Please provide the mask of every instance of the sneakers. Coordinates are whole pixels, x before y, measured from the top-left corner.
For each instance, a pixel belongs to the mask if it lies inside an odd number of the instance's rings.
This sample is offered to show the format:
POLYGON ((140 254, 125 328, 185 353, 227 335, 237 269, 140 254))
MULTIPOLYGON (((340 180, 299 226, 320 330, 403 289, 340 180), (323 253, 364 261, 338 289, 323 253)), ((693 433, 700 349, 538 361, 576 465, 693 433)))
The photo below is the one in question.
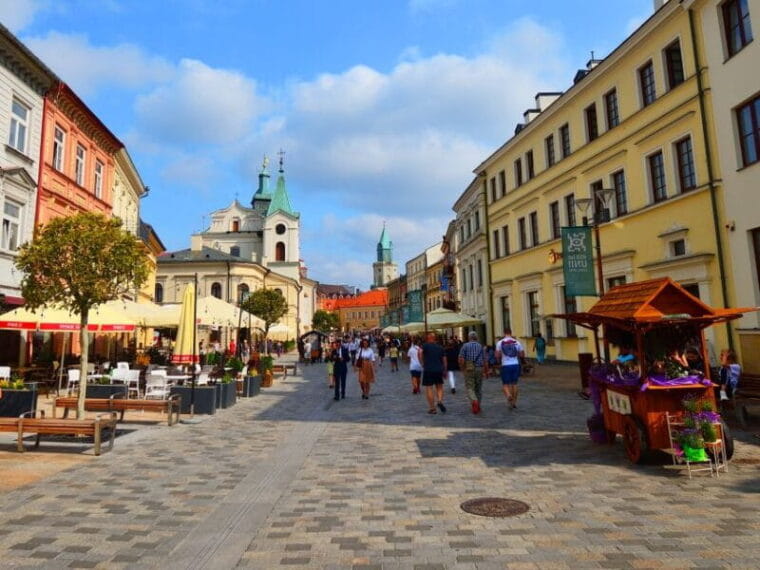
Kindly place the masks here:
POLYGON ((473 414, 478 414, 480 411, 480 405, 478 401, 472 401, 471 405, 473 414))
POLYGON ((435 408, 433 408, 428 410, 428 414, 434 415, 438 413, 437 412, 435 408))
POLYGON ((439 410, 443 413, 446 413, 447 409, 446 408, 443 404, 439 402, 437 405, 439 410))

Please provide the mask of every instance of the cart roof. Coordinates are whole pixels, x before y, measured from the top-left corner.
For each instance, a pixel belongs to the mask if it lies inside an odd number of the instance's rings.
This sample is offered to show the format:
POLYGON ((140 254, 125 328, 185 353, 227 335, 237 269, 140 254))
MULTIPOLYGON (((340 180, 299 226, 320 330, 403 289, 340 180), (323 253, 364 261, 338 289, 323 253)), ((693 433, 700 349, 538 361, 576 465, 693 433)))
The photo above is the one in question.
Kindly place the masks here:
POLYGON ((701 327, 738 318, 747 312, 758 310, 758 308, 716 309, 707 305, 670 278, 661 278, 616 286, 604 295, 588 312, 574 313, 561 316, 582 325, 591 326, 602 324, 610 324, 630 328, 640 324, 648 324, 682 322, 689 322, 701 327))

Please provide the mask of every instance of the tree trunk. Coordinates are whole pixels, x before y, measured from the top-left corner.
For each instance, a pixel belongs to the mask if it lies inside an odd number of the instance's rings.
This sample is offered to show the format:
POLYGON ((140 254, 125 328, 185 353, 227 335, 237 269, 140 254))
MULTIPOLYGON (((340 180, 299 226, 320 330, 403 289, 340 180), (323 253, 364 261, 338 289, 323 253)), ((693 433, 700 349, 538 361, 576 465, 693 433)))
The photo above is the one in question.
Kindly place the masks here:
POLYGON ((79 391, 77 405, 77 419, 84 419, 85 413, 85 402, 87 378, 89 340, 88 325, 88 311, 81 312, 80 327, 80 341, 81 347, 80 372, 79 391))

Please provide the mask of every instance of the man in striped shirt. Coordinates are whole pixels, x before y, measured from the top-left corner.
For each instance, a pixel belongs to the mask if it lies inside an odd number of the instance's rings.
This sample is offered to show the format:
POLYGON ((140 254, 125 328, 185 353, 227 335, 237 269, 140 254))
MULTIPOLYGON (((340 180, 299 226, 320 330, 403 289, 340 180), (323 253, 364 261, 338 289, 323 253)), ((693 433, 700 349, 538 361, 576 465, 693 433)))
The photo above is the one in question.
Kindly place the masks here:
POLYGON ((468 334, 468 342, 463 345, 459 354, 459 360, 460 368, 463 372, 468 396, 471 401, 472 412, 477 415, 481 410, 480 404, 482 397, 482 384, 484 373, 487 375, 487 361, 484 347, 478 341, 478 334, 473 331, 468 334))

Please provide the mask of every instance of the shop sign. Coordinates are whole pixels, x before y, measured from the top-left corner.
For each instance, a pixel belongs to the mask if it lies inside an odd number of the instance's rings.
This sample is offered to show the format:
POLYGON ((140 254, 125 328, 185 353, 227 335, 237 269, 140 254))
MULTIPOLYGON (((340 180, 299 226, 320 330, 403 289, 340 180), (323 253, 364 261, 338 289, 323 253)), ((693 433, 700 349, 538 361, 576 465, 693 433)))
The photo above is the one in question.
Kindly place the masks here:
POLYGON ((615 392, 611 390, 606 390, 608 406, 610 410, 625 415, 630 415, 632 412, 630 397, 627 395, 615 392))
POLYGON ((582 226, 580 227, 565 227, 561 229, 562 237, 562 250, 563 268, 566 293, 567 297, 580 296, 597 296, 595 281, 592 245, 591 227, 582 226))

